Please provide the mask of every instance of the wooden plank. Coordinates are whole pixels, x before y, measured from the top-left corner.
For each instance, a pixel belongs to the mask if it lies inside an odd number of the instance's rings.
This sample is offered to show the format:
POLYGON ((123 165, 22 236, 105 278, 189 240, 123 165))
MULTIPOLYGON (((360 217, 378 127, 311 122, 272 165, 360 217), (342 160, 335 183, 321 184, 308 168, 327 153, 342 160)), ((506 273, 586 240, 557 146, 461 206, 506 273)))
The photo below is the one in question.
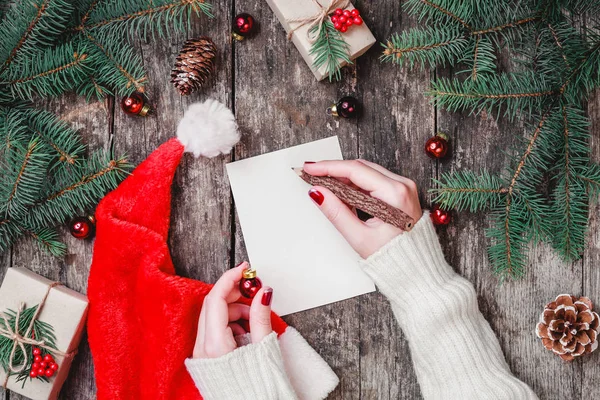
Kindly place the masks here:
MULTIPOLYGON (((593 302, 596 312, 600 312, 600 206, 597 202, 590 210, 590 225, 586 250, 583 257, 582 294, 589 297, 593 302)), ((581 383, 582 387, 581 392, 585 398, 600 398, 600 388, 597 383, 597 377, 600 376, 600 350, 599 350, 581 360, 581 383)), ((590 143, 591 141, 592 157, 593 161, 597 163, 600 158, 600 90, 596 90, 590 98, 588 106, 588 114, 591 120, 592 124, 590 131, 591 135, 590 143)))
MULTIPOLYGON (((419 187, 421 203, 425 207, 427 203, 426 193, 435 172, 435 164, 423 153, 424 142, 435 133, 435 119, 434 109, 423 95, 430 82, 430 72, 417 69, 411 70, 398 65, 380 62, 381 47, 377 44, 358 61, 357 88, 365 109, 363 116, 358 123, 359 133, 359 157, 379 164, 394 172, 413 179, 419 187)), ((360 297, 360 394, 363 399, 416 399, 421 397, 419 388, 413 368, 408 345, 392 313, 387 299, 378 293, 360 297)), ((408 17, 400 2, 374 3, 362 2, 359 7, 374 36, 383 41, 393 33, 408 29, 418 25, 413 19, 408 17)))
MULTIPOLYGON (((260 32, 256 37, 234 44, 235 54, 235 106, 237 118, 243 133, 242 142, 236 149, 235 158, 241 159, 335 135, 339 136, 345 158, 357 157, 357 127, 354 121, 335 120, 325 114, 325 109, 342 94, 336 90, 337 84, 317 82, 293 44, 286 39, 286 34, 273 13, 263 0, 244 1, 243 9, 236 5, 236 12, 250 12, 260 23, 260 32)), ((334 369, 341 381, 340 386, 331 394, 330 399, 357 399, 359 395, 360 372, 359 367, 359 342, 358 299, 352 299, 285 317, 286 321, 297 329, 334 369)), ((236 261, 241 261, 246 257, 238 224, 236 224, 236 261)))

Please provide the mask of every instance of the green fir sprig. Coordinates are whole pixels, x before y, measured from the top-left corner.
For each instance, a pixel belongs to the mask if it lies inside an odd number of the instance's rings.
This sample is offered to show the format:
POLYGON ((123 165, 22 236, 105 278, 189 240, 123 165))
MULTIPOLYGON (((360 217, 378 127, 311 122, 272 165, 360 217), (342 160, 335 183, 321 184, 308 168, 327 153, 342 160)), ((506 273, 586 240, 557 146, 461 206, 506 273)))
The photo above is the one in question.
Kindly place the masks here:
POLYGON ((600 85, 600 21, 597 17, 600 3, 593 0, 542 0, 485 2, 472 0, 458 2, 449 0, 409 0, 410 12, 436 28, 420 28, 393 35, 384 46, 383 60, 413 67, 416 63, 433 68, 439 66, 458 66, 454 79, 436 78, 427 93, 435 104, 450 111, 474 113, 486 112, 524 121, 528 132, 526 138, 518 138, 520 146, 506 151, 511 160, 505 171, 457 171, 443 174, 431 192, 443 208, 490 213, 491 223, 485 234, 490 238, 489 257, 494 270, 502 279, 519 277, 524 274, 530 242, 547 241, 566 262, 578 259, 584 250, 590 204, 600 195, 600 166, 591 160, 589 141, 589 118, 584 111, 587 95, 600 85), (503 72, 497 65, 496 56, 501 51, 514 55, 514 72, 503 72), (580 23, 582 13, 588 17, 584 29, 580 23))
MULTIPOLYGON (((312 46, 309 55, 316 55, 313 64, 313 68, 318 70, 325 65, 325 70, 330 81, 334 79, 341 80, 341 67, 343 63, 352 64, 349 55, 349 46, 340 32, 336 30, 332 22, 327 19, 323 23, 316 40, 312 46)), ((318 26, 314 26, 311 30, 310 34, 317 34, 318 26)))
POLYGON ((142 58, 129 42, 133 38, 163 37, 189 29, 193 16, 212 16, 212 5, 206 0, 37 0, 18 2, 0 0, 0 252, 7 250, 22 236, 32 237, 41 248, 53 255, 64 255, 66 248, 55 228, 77 214, 89 212, 102 197, 120 183, 131 168, 124 156, 113 155, 112 151, 99 151, 88 155, 78 133, 55 115, 32 107, 31 102, 35 99, 59 95, 68 91, 75 91, 89 100, 110 95, 128 95, 135 91, 143 91, 147 80, 142 58))

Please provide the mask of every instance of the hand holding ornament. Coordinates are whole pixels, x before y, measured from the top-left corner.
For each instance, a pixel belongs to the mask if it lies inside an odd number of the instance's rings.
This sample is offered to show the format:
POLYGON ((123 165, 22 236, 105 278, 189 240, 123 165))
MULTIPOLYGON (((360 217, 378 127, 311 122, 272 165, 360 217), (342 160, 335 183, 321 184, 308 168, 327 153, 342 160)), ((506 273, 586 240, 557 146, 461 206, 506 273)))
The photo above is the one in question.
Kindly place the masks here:
POLYGON ((236 267, 224 273, 205 298, 198 324, 197 338, 193 352, 193 358, 217 358, 229 353, 238 348, 234 337, 248 333, 243 325, 248 326, 248 324, 241 324, 237 321, 249 321, 251 343, 257 343, 272 332, 271 321, 271 302, 273 290, 268 287, 262 287, 256 294, 250 306, 238 302, 242 296, 239 285, 243 277, 243 273, 250 266, 246 261, 236 267))
MULTIPOLYGON (((345 161, 323 161, 314 163, 306 162, 303 167, 305 172, 315 176, 330 176, 338 179, 345 183, 353 185, 371 196, 403 211, 417 221, 421 218, 422 214, 416 184, 409 179, 395 174, 376 164, 363 160, 347 160, 345 161)), ((309 195, 325 215, 360 256, 366 259, 403 231, 388 224, 377 218, 371 218, 365 222, 361 221, 353 211, 330 191, 324 187, 316 186, 309 191, 309 195)))

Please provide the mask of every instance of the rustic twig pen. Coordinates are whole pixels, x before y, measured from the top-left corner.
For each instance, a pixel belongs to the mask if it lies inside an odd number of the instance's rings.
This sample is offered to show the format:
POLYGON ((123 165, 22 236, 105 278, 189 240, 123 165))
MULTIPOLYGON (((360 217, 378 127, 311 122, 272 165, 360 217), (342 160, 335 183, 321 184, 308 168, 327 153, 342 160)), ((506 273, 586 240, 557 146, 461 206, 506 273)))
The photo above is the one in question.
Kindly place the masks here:
POLYGON ((414 219, 401 210, 343 183, 335 178, 327 177, 314 176, 304 172, 302 168, 295 168, 293 169, 298 175, 298 176, 308 183, 314 186, 321 186, 328 189, 339 198, 346 203, 371 215, 380 219, 385 222, 405 231, 410 231, 414 225, 414 219))

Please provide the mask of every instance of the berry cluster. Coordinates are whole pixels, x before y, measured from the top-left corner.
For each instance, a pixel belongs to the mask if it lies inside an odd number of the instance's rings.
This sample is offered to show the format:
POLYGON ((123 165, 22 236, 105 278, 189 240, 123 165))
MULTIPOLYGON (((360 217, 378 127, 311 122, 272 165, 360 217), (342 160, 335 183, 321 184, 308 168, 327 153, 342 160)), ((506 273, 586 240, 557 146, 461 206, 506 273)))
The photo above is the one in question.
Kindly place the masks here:
POLYGON ((341 32, 346 32, 349 27, 353 25, 360 25, 364 22, 360 16, 360 12, 356 9, 348 10, 344 10, 337 8, 331 17, 331 21, 333 24, 335 29, 341 32))
POLYGON ((32 378, 44 377, 49 378, 53 376, 58 370, 58 365, 51 354, 42 355, 42 352, 40 348, 34 347, 33 350, 33 361, 31 369, 29 376, 32 378))

